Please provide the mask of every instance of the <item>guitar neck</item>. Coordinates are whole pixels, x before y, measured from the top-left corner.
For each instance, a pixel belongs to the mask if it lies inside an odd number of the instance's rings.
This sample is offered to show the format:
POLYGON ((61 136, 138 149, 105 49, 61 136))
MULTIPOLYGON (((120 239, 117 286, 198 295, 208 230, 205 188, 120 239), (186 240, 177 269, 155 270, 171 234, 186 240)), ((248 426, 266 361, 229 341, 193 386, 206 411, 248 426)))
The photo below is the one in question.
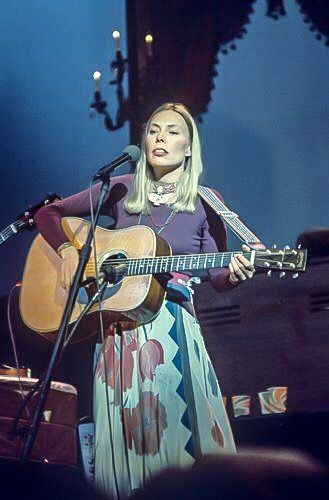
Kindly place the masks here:
MULTIPOLYGON (((233 255, 241 252, 226 252, 222 253, 212 253, 200 254, 182 255, 155 257, 151 258, 150 257, 137 259, 129 259, 123 263, 126 267, 126 274, 129 276, 174 272, 178 272, 190 270, 197 270, 227 267, 233 255)), ((250 259, 252 252, 247 252, 243 255, 248 259, 250 259)))
POLYGON ((2 231, 0 233, 0 245, 2 244, 6 241, 12 236, 18 233, 20 229, 21 229, 27 224, 19 219, 8 226, 2 231))
MULTIPOLYGON (((117 273, 132 276, 154 274, 163 274, 173 272, 191 271, 228 267, 232 257, 241 253, 241 251, 223 252, 185 255, 163 256, 139 258, 115 259, 109 257, 101 262, 100 270, 106 270, 106 266, 113 266, 117 268, 117 273)), ((281 272, 294 272, 305 271, 307 256, 307 249, 285 249, 283 250, 252 250, 248 252, 243 252, 244 257, 251 262, 255 268, 262 268, 268 270, 277 270, 281 272)))

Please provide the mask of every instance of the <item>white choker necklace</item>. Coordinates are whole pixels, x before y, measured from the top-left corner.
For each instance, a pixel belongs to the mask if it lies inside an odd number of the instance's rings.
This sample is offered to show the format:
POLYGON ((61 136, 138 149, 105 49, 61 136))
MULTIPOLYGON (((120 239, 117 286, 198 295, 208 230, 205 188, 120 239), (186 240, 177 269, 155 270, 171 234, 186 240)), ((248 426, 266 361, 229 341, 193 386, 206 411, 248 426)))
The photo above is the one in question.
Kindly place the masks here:
POLYGON ((165 204, 168 203, 168 199, 171 198, 174 193, 176 193, 176 183, 168 183, 154 182, 152 186, 152 191, 148 196, 150 201, 155 205, 165 204))

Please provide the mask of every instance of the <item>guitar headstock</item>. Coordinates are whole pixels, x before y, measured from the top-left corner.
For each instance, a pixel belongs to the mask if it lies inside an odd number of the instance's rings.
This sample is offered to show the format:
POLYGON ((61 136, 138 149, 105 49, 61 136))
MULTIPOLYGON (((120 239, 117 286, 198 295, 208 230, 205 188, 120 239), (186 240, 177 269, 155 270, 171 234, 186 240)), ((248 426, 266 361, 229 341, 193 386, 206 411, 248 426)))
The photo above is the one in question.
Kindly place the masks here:
POLYGON ((47 205, 58 199, 59 200, 62 198, 58 195, 54 193, 49 193, 44 199, 37 204, 33 206, 29 206, 27 210, 18 217, 21 222, 24 223, 25 227, 30 229, 33 228, 34 224, 34 216, 37 211, 43 206, 47 205))
POLYGON ((255 257, 254 263, 256 267, 265 269, 270 272, 268 274, 270 276, 271 270, 280 271, 280 277, 284 276, 287 271, 293 273, 293 277, 298 277, 298 273, 305 271, 307 258, 307 250, 301 248, 295 249, 291 249, 288 247, 284 247, 284 249, 277 249, 275 246, 271 249, 267 249, 264 251, 257 251, 255 257))

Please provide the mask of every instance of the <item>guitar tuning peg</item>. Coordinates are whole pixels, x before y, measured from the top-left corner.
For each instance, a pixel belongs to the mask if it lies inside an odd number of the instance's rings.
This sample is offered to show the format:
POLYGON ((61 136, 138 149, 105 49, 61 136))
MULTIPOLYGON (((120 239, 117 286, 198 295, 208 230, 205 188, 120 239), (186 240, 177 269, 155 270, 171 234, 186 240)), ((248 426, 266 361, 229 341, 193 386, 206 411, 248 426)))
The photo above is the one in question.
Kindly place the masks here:
POLYGON ((300 249, 302 248, 301 244, 299 244, 297 248, 300 249))
POLYGON ((272 272, 270 269, 267 273, 267 278, 271 278, 272 272))
POLYGON ((292 276, 293 279, 295 279, 299 277, 299 273, 294 273, 292 276))
POLYGON ((279 277, 282 278, 287 274, 284 272, 280 272, 279 277))

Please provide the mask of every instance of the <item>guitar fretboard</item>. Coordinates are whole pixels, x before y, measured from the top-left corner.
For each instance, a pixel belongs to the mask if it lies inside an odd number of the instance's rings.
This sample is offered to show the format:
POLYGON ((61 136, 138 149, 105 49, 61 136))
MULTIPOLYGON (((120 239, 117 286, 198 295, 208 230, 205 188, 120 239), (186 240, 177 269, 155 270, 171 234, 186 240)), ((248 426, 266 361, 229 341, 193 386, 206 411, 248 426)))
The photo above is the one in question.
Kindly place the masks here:
MULTIPOLYGON (((155 257, 151 257, 121 260, 106 259, 101 266, 115 264, 120 264, 124 266, 126 275, 131 276, 162 273, 173 272, 177 272, 187 270, 197 270, 206 269, 227 267, 233 255, 242 252, 226 252, 222 253, 212 253, 200 254, 182 255, 155 257)), ((252 252, 245 252, 244 255, 247 259, 251 258, 252 252)))

